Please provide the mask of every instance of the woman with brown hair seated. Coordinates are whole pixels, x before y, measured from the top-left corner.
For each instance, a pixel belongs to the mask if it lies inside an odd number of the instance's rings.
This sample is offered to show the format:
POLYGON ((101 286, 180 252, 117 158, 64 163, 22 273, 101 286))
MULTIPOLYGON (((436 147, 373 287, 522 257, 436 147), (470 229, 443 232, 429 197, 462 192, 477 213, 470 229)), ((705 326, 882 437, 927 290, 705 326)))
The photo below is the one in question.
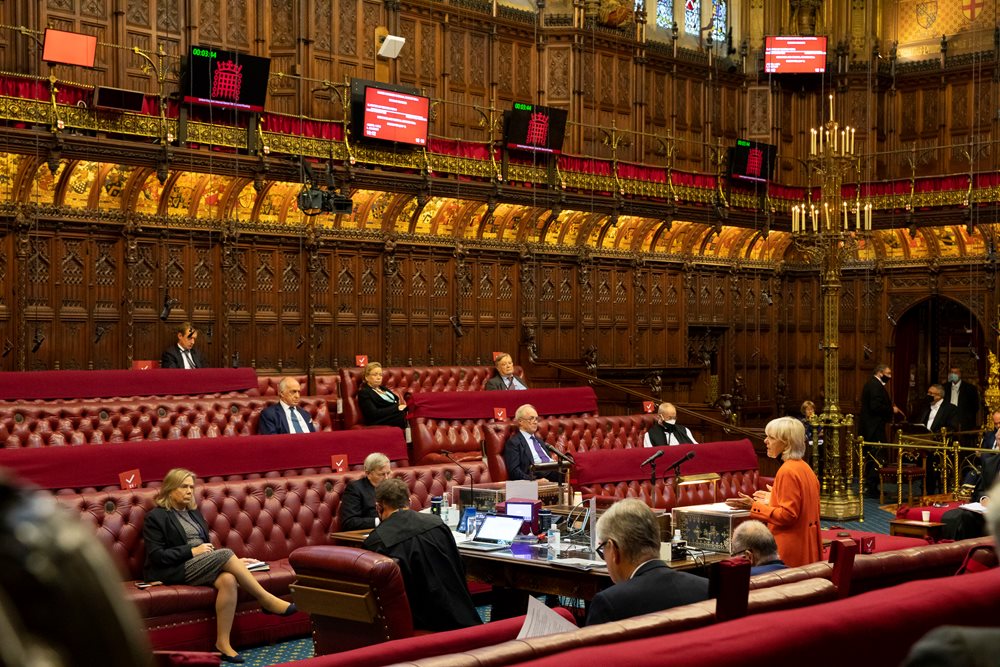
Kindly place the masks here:
POLYGON ((372 361, 364 367, 364 383, 359 390, 357 396, 359 408, 363 416, 365 424, 369 426, 380 425, 396 426, 403 429, 407 427, 406 415, 407 407, 406 403, 387 387, 382 384, 383 373, 381 364, 372 361))
POLYGON ((289 616, 297 612, 296 605, 285 601, 266 591, 247 568, 248 559, 237 558, 231 549, 217 548, 210 542, 209 528, 195 501, 194 494, 194 472, 176 467, 167 473, 155 498, 156 507, 146 516, 142 530, 147 552, 144 573, 146 581, 159 581, 166 585, 183 584, 195 586, 213 585, 218 591, 216 599, 217 631, 216 648, 222 655, 222 660, 231 663, 244 663, 243 658, 231 647, 230 636, 236 610, 238 587, 245 589, 260 602, 264 613, 289 616))

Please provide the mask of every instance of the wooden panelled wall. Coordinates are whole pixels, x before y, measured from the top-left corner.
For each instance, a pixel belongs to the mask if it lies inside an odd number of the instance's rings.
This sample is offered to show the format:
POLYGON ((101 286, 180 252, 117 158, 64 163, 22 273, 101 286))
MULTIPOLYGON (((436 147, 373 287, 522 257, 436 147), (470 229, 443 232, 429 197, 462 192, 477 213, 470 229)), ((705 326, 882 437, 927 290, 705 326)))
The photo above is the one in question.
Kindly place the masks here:
MULTIPOLYGON (((244 230, 237 236, 208 228, 124 228, 106 221, 3 215, 0 271, 0 369, 124 368, 131 359, 155 359, 172 340, 168 325, 158 320, 166 293, 179 302, 170 313, 170 324, 191 318, 203 332, 199 344, 212 365, 254 366, 261 372, 330 372, 364 354, 387 365, 489 364, 493 350, 510 350, 531 374, 545 375, 527 359, 532 342, 540 358, 580 365, 585 350, 594 345, 600 369, 662 369, 664 399, 706 401, 715 374, 720 392, 732 392, 742 383, 748 412, 763 415, 796 407, 804 398, 819 399, 822 390, 821 307, 817 274, 655 257, 575 255, 538 247, 432 245, 406 238, 308 236, 292 230, 285 235, 244 230)), ((985 331, 988 308, 996 308, 994 271, 955 265, 930 274, 920 265, 845 275, 840 302, 841 407, 852 410, 859 388, 875 363, 892 355, 893 320, 932 294, 948 296, 969 308, 985 331)))

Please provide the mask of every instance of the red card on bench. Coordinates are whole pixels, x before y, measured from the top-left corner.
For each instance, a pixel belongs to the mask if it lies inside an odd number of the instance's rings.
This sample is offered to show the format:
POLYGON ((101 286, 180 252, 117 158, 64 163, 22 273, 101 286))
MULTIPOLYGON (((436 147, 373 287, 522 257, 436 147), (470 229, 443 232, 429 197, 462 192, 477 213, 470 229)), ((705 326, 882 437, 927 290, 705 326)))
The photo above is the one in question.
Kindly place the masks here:
POLYGON ((356 355, 356 367, 365 367, 368 363, 368 359, 367 355, 356 355))
POLYGON ((507 419, 506 408, 502 407, 494 407, 494 421, 506 421, 507 419))
POLYGON ((655 410, 655 405, 653 401, 643 401, 643 409, 645 413, 653 413, 655 410))
POLYGON ((120 489, 125 490, 140 488, 142 483, 139 469, 134 469, 120 473, 119 474, 120 489))
POLYGON ((334 472, 346 472, 348 468, 348 456, 345 454, 336 454, 331 456, 331 467, 334 472))
POLYGON ((492 354, 493 361, 495 362, 498 358, 504 354, 504 352, 498 351, 494 351, 492 354))

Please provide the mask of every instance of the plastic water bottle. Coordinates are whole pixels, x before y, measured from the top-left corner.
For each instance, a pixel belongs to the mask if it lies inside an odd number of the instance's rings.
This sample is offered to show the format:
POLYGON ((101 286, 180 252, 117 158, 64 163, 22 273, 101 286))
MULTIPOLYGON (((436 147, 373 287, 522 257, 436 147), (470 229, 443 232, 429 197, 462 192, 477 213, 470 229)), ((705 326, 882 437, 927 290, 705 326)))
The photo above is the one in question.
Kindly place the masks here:
POLYGON ((559 557, 559 553, 561 536, 557 526, 552 525, 547 532, 547 560, 553 560, 559 557))

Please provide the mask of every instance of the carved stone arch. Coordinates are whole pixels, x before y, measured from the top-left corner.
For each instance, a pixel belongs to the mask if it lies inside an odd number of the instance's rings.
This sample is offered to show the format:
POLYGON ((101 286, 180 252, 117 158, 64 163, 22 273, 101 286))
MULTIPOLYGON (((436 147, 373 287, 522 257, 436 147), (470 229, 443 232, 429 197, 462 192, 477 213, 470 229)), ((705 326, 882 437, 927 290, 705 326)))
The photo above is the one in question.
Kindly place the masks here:
MULTIPOLYGON (((652 237, 648 246, 645 250, 649 252, 656 252, 656 249, 664 235, 670 232, 673 225, 674 224, 672 220, 659 221, 659 225, 652 237)), ((636 248, 641 250, 643 248, 636 248)))
MULTIPOLYGON (((699 256, 704 256, 708 245, 714 236, 721 235, 721 231, 714 227, 706 225, 703 230, 700 237, 700 242, 696 241, 691 242, 692 247, 696 242, 698 246, 698 250, 695 254, 699 256)), ((693 234, 693 240, 698 238, 697 234, 693 234)))
MULTIPOLYGON (((243 178, 232 178, 232 179, 223 195, 222 200, 218 208, 221 213, 220 218, 226 220, 232 219, 234 209, 238 201, 238 197, 245 187, 253 184, 253 178, 243 178)), ((255 209, 258 201, 260 197, 260 193, 255 193, 255 200, 251 210, 255 209)))
MULTIPOLYGON (((941 251, 938 237, 928 229, 919 229, 918 234, 923 239, 927 252, 927 258, 936 258, 941 257, 941 251)), ((920 259, 919 255, 915 256, 911 249, 907 247, 909 258, 914 259, 920 259)))
MULTIPOLYGON (((451 228, 451 232, 448 236, 459 239, 463 238, 464 230, 471 225, 475 212, 486 205, 484 202, 475 200, 464 200, 459 209, 451 228)), ((439 218, 443 215, 443 211, 436 214, 431 229, 431 234, 436 236, 441 235, 439 231, 441 224, 439 218)))
MULTIPOLYGON (((28 203, 32 203, 32 191, 39 169, 48 169, 47 160, 35 155, 32 159, 25 161, 24 181, 19 185, 22 190, 21 201, 28 203)), ((61 162, 60 171, 56 178, 56 186, 53 192, 53 202, 58 192, 59 182, 66 173, 65 167, 61 162)))
POLYGON ((105 179, 115 165, 112 163, 99 162, 96 178, 89 196, 87 206, 91 209, 100 209, 100 193, 104 185, 105 179))
POLYGON ((547 210, 548 215, 539 235, 538 242, 541 243, 547 243, 547 236, 552 227, 553 223, 555 223, 564 210, 558 207, 547 210))
POLYGON ((658 230, 666 221, 658 218, 643 218, 641 223, 635 224, 636 232, 628 248, 620 248, 623 250, 634 253, 642 252, 647 249, 643 247, 643 241, 655 227, 658 230))
POLYGON ((580 234, 584 239, 582 244, 578 238, 578 246, 588 242, 593 235, 591 230, 599 225, 600 229, 592 246, 595 249, 602 249, 607 234, 614 224, 620 224, 620 218, 613 214, 605 214, 603 222, 600 222, 601 218, 597 218, 590 223, 590 230, 584 235, 580 234))
MULTIPOLYGON (((527 242, 528 235, 536 226, 537 221, 543 215, 552 211, 543 207, 532 207, 524 206, 524 214, 521 219, 520 227, 517 231, 517 243, 521 244, 527 242)), ((538 243, 545 243, 545 234, 552 218, 551 214, 539 236, 538 243)))
MULTIPOLYGON (((400 193, 394 197, 383 216, 381 231, 384 233, 393 233, 396 229, 396 219, 414 197, 415 196, 407 193, 400 193)), ((414 223, 414 219, 411 215, 410 228, 414 223)), ((419 211, 421 207, 418 206, 416 215, 419 215, 419 211)), ((364 224, 359 226, 364 229, 364 224)))
POLYGON ((156 171, 152 168, 144 168, 140 167, 132 170, 122 189, 120 197, 121 206, 123 211, 135 211, 137 199, 141 191, 142 186, 148 177, 156 171))
POLYGON ((16 173, 13 175, 11 192, 13 201, 17 202, 26 203, 31 189, 30 185, 38 163, 40 162, 40 158, 36 156, 23 155, 19 161, 16 173))
POLYGON ((166 216, 172 189, 185 172, 178 170, 167 173, 168 177, 164 183, 160 195, 160 200, 157 207, 157 216, 166 216))
POLYGON ((60 168, 60 172, 57 174, 57 178, 53 196, 53 205, 58 207, 62 206, 65 199, 65 193, 72 179, 72 175, 75 170, 82 161, 77 159, 67 160, 60 168))
POLYGON ((257 195, 254 205, 251 211, 250 218, 250 222, 257 222, 259 218, 260 209, 263 204, 265 197, 269 195, 270 191, 277 185, 277 181, 265 181, 265 185, 257 195))
POLYGON ((580 244, 579 239, 582 237, 586 238, 586 234, 592 226, 593 218, 600 215, 595 213, 577 210, 571 210, 566 219, 560 222, 562 226, 559 232, 559 236, 555 243, 557 245, 567 246, 567 236, 577 218, 581 220, 578 229, 576 239, 574 239, 573 247, 586 247, 580 244))
POLYGON ((416 233, 417 224, 425 208, 432 198, 430 195, 416 195, 416 206, 410 215, 407 227, 407 233, 412 235, 416 233))

